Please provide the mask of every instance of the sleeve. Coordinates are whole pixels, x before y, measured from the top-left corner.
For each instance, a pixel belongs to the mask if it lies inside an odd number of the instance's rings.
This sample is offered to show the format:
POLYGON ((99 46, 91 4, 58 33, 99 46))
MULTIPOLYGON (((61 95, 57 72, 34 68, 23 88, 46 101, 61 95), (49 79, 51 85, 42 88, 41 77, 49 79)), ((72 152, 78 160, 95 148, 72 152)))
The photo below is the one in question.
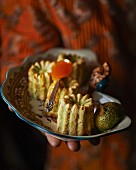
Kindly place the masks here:
POLYGON ((43 52, 51 48, 59 46, 61 41, 60 36, 58 31, 49 21, 46 16, 46 10, 41 9, 41 5, 39 0, 31 1, 25 1, 21 0, 21 1, 8 0, 1 3, 0 7, 1 11, 0 13, 1 27, 1 56, 0 60, 1 60, 0 64, 1 76, 0 81, 1 83, 4 79, 6 71, 10 68, 18 65, 21 64, 25 57, 29 56, 30 55, 43 52))

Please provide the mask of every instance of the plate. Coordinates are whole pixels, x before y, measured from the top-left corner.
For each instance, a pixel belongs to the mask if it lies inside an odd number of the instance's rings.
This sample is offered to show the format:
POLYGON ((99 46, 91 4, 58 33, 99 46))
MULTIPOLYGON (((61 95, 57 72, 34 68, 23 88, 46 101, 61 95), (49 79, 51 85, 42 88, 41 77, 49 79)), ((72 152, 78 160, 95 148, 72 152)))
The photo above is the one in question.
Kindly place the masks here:
MULTIPOLYGON (((27 76, 28 70, 31 65, 37 61, 42 59, 47 60, 54 60, 54 59, 58 54, 63 53, 72 54, 76 54, 80 56, 85 58, 89 67, 95 63, 97 63, 97 60, 95 55, 92 51, 88 50, 68 50, 57 48, 49 50, 45 53, 27 57, 24 61, 22 65, 18 67, 12 68, 7 72, 5 80, 3 84, 2 85, 1 95, 4 100, 14 111, 18 117, 30 125, 51 135, 62 140, 68 141, 69 140, 87 140, 98 137, 111 134, 116 133, 129 127, 131 123, 131 119, 126 115, 124 119, 113 129, 106 131, 103 133, 96 134, 88 136, 73 136, 60 134, 56 132, 56 123, 53 119, 42 116, 43 114, 44 103, 42 101, 31 98, 28 93, 28 80, 27 76)), ((93 94, 93 98, 101 103, 109 102, 115 102, 120 103, 120 101, 108 95, 95 91, 93 94)))

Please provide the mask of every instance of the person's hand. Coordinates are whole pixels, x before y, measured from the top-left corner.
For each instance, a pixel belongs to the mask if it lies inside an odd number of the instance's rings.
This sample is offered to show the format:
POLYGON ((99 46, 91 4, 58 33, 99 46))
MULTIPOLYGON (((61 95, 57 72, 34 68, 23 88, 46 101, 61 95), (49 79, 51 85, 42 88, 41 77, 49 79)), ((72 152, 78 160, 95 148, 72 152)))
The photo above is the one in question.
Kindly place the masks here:
MULTIPOLYGON (((45 135, 49 143, 52 147, 59 147, 61 144, 61 140, 54 137, 46 133, 42 132, 43 135, 45 135)), ((81 146, 80 145, 80 141, 65 141, 66 144, 69 149, 69 150, 74 151, 74 152, 79 151, 81 146)), ((99 144, 100 142, 100 138, 97 138, 89 140, 90 143, 95 146, 99 144)))
MULTIPOLYGON (((46 133, 42 132, 43 135, 45 135, 49 143, 52 147, 59 147, 61 144, 61 140, 54 137, 46 133)), ((80 150, 80 141, 65 141, 66 144, 69 150, 74 151, 75 151, 75 152, 80 150)))
MULTIPOLYGON (((61 140, 54 137, 42 131, 41 132, 47 139, 49 143, 52 147, 59 147, 61 144, 61 140)), ((80 141, 65 141, 66 144, 69 149, 70 150, 75 152, 79 151, 81 146, 80 145, 80 141)), ((100 143, 100 139, 98 138, 94 139, 91 139, 89 142, 93 145, 98 145, 100 143)), ((13 112, 13 111, 10 106, 8 106, 9 110, 13 112)))

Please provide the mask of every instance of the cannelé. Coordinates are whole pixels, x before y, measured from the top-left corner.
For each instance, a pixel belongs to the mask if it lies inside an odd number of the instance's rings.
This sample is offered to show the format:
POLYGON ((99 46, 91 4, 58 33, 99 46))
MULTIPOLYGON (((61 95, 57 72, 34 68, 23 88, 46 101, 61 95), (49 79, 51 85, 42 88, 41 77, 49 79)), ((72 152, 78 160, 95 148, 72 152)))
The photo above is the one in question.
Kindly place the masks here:
POLYGON ((74 136, 89 135, 94 127, 94 110, 93 101, 91 97, 90 99, 88 95, 82 96, 81 94, 77 94, 77 95, 72 94, 68 96, 65 96, 62 100, 58 110, 57 125, 57 129, 60 133, 74 136))
POLYGON ((29 69, 28 72, 28 81, 29 79, 28 89, 30 96, 32 96, 37 99, 41 100, 45 100, 47 96, 48 89, 52 83, 51 71, 52 67, 53 66, 55 62, 53 62, 41 60, 42 61, 34 63, 29 69))

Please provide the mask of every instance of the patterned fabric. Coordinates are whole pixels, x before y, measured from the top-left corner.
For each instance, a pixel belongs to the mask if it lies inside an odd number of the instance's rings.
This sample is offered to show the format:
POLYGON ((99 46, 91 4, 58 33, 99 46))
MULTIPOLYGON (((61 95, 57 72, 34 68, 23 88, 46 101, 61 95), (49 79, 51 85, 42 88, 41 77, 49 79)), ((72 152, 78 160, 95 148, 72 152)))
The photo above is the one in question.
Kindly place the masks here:
MULTIPOLYGON (((1 74, 0 81, 3 82, 7 70, 12 67, 19 65, 23 61, 26 56, 38 53, 41 53, 53 47, 61 47, 73 49, 87 48, 92 50, 96 53, 100 63, 106 61, 110 64, 112 69, 111 80, 111 84, 108 90, 109 93, 122 100, 126 107, 127 111, 133 110, 131 106, 132 102, 124 99, 133 98, 130 88, 132 85, 132 79, 128 79, 130 74, 133 70, 134 66, 134 60, 135 54, 134 49, 136 42, 131 40, 131 33, 136 36, 135 29, 127 23, 134 23, 136 14, 135 11, 136 2, 133 0, 128 1, 120 0, 113 1, 103 0, 68 0, 19 0, 2 0, 0 7, 0 22, 1 26, 0 31, 1 48, 0 52, 1 56, 0 61, 0 66, 1 74)), ((113 170, 124 170, 128 169, 127 161, 129 156, 130 148, 128 137, 126 137, 126 132, 112 136, 103 138, 100 146, 96 147, 91 147, 89 143, 83 142, 83 147, 79 153, 72 153, 66 149, 65 145, 55 150, 49 147, 49 158, 50 162, 49 169, 69 169, 74 170, 78 169, 113 170), (70 165, 66 159, 71 158, 71 163, 70 165)))
MULTIPOLYGON (((75 49, 84 48, 88 48, 94 51, 98 56, 100 62, 107 61, 112 65, 113 71, 113 75, 120 83, 120 79, 124 80, 125 78, 123 73, 125 68, 124 60, 128 60, 124 58, 126 56, 121 57, 115 38, 121 41, 121 37, 126 38, 126 29, 116 31, 118 25, 123 23, 123 10, 124 6, 119 7, 115 9, 115 5, 108 1, 98 1, 94 2, 89 0, 85 2, 82 0, 71 0, 67 1, 59 0, 61 1, 53 0, 35 0, 34 2, 31 0, 20 1, 12 0, 3 0, 0 8, 1 10, 1 26, 2 54, 1 63, 2 76, 1 81, 3 81, 5 73, 9 68, 14 66, 20 64, 25 57, 29 55, 43 52, 50 48, 59 46, 60 47, 71 48, 75 49), (122 15, 121 20, 117 20, 115 13, 111 10, 120 10, 122 15), (117 78, 116 73, 118 72, 119 76, 117 78)), ((122 41, 122 49, 126 50, 124 41, 122 41)))

